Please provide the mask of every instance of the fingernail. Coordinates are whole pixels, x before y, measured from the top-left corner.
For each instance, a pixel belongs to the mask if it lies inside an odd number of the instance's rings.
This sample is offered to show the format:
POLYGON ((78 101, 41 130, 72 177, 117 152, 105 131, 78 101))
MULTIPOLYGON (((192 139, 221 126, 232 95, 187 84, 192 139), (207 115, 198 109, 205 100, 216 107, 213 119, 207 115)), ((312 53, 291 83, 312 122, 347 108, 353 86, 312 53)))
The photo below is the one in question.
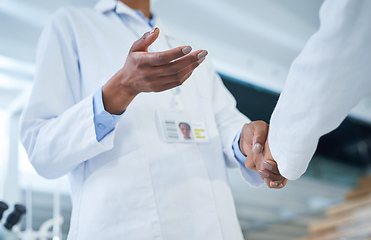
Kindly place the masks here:
POLYGON ((191 52, 192 48, 190 46, 186 46, 186 47, 182 49, 183 54, 189 54, 187 53, 191 52))
POLYGON ((152 34, 156 31, 157 27, 153 28, 149 33, 150 34, 152 34))
POLYGON ((200 64, 204 61, 206 57, 204 57, 200 59, 196 62, 199 64, 200 64))
POLYGON ((208 53, 206 50, 204 50, 198 54, 197 57, 199 59, 201 59, 205 57, 208 53))
POLYGON ((270 182, 270 186, 273 187, 277 187, 281 184, 278 182, 270 182))
POLYGON ((265 161, 260 164, 265 168, 269 170, 272 170, 273 168, 273 166, 267 162, 265 161))
POLYGON ((264 178, 268 178, 269 177, 269 173, 268 173, 264 171, 260 170, 258 171, 259 175, 260 175, 264 178))
POLYGON ((262 149, 262 145, 259 143, 255 143, 253 149, 253 153, 256 154, 260 154, 262 149))

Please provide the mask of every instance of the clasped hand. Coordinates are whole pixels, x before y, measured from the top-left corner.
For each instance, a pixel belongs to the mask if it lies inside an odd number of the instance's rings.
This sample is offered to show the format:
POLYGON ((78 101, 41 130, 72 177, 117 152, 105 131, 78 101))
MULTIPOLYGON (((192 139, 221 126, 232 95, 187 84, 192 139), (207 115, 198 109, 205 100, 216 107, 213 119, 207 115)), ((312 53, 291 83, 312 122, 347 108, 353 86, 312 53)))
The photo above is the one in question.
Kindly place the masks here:
POLYGON ((287 179, 280 174, 276 161, 272 157, 267 139, 269 128, 268 124, 263 121, 253 121, 243 126, 242 130, 239 144, 241 152, 246 156, 245 166, 249 169, 257 171, 261 178, 265 180, 266 183, 269 188, 274 188, 279 189, 284 187, 287 183, 287 179))

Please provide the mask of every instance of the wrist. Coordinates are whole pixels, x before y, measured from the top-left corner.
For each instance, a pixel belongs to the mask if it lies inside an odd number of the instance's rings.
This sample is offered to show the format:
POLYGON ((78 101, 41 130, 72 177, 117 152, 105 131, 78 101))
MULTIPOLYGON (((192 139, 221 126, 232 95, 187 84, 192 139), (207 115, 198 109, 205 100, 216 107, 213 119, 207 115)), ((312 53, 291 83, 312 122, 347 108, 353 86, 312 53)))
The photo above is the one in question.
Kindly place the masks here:
POLYGON ((239 137, 238 144, 241 152, 245 157, 246 155, 246 154, 243 149, 244 149, 243 146, 242 142, 243 143, 244 142, 243 137, 244 127, 245 129, 246 125, 245 123, 244 126, 243 126, 239 137))
POLYGON ((127 72, 125 72, 124 68, 121 68, 112 78, 113 82, 116 82, 117 84, 117 90, 121 91, 120 92, 120 96, 126 96, 129 98, 135 98, 139 93, 139 92, 135 90, 135 88, 130 85, 131 82, 135 82, 131 79, 130 73, 128 76, 127 72))
POLYGON ((243 148, 241 142, 241 138, 238 142, 239 147, 241 152, 245 157, 246 155, 246 154, 243 150, 243 148))
POLYGON ((118 71, 102 88, 102 93, 103 103, 105 110, 111 114, 120 115, 124 112, 133 99, 138 95, 135 91, 123 83, 121 71, 118 71))

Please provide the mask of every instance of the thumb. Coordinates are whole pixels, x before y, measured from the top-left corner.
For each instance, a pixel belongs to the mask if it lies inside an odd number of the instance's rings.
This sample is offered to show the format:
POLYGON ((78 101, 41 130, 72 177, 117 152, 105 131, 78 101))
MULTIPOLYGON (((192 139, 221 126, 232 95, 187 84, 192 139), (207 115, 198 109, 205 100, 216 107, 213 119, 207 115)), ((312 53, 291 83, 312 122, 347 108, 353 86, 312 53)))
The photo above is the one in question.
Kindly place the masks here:
POLYGON ((255 142, 253 146, 253 153, 256 154, 260 154, 262 151, 263 145, 259 142, 255 142))
POLYGON ((158 38, 159 34, 159 30, 156 26, 156 28, 154 28, 150 31, 145 33, 141 38, 134 42, 130 50, 130 52, 137 52, 139 51, 146 52, 148 51, 148 47, 158 38))
POLYGON ((256 121, 254 125, 254 129, 253 148, 253 153, 256 154, 260 154, 262 151, 264 146, 267 139, 268 132, 269 126, 263 121, 256 121))

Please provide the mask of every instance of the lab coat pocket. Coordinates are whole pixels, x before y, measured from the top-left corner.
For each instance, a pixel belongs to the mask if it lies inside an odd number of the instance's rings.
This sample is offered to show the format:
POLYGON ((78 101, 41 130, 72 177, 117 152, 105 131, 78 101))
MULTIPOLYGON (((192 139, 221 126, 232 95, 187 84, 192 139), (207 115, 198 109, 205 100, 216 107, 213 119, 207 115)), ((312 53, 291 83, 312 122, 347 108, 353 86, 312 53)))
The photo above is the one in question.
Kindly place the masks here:
POLYGON ((157 215, 155 202, 153 194, 152 182, 148 166, 148 160, 143 148, 125 155, 118 158, 107 161, 103 158, 86 163, 86 172, 90 172, 86 176, 84 183, 84 192, 82 198, 82 205, 80 223, 89 227, 89 232, 85 232, 83 235, 90 238, 82 238, 85 239, 111 239, 109 238, 97 238, 97 234, 104 232, 113 236, 133 236, 133 233, 144 238, 137 239, 151 239, 149 235, 153 231, 152 227, 148 225, 148 219, 157 219, 157 215))

